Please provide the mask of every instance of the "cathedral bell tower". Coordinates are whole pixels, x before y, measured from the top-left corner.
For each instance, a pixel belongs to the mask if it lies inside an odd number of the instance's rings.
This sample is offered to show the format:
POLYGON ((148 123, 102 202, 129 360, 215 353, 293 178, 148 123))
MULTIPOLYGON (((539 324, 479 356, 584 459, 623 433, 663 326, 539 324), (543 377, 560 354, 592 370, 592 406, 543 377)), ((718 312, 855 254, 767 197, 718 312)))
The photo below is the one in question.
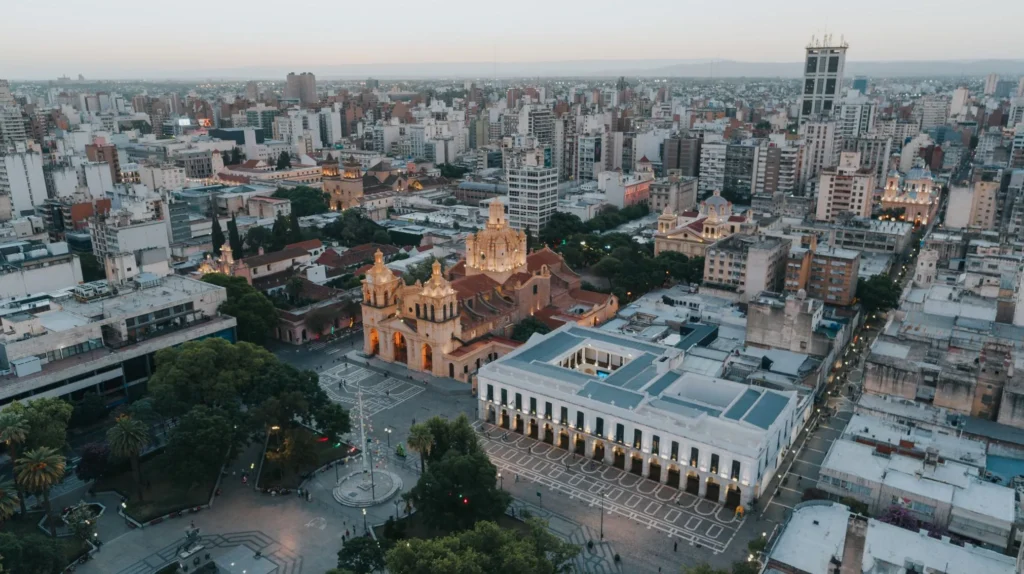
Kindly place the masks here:
POLYGON ((372 355, 379 354, 381 350, 381 337, 380 326, 383 321, 397 314, 399 306, 399 292, 403 285, 402 281, 389 269, 384 264, 382 251, 377 250, 374 256, 374 266, 366 274, 363 284, 362 313, 364 340, 364 353, 372 355))
POLYGON ((422 286, 416 306, 416 330, 421 340, 419 349, 414 349, 419 369, 440 376, 451 376, 443 363, 443 355, 455 350, 453 337, 461 337, 461 323, 459 319, 459 305, 456 291, 442 274, 440 262, 434 261, 430 279, 422 286))

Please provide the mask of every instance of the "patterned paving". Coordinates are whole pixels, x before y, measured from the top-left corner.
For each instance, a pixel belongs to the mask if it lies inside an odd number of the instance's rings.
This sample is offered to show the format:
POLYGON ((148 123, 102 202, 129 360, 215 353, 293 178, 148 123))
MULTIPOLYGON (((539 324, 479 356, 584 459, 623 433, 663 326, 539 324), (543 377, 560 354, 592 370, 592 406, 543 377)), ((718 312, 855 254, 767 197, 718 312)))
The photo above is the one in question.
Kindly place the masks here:
MULTIPOLYGON (((206 563, 205 556, 208 552, 213 559, 222 554, 224 550, 243 545, 254 552, 260 551, 265 559, 277 565, 276 574, 302 574, 302 558, 293 553, 265 534, 259 531, 246 531, 241 532, 204 536, 199 541, 206 548, 195 555, 204 557, 202 563, 206 563)), ((185 539, 183 537, 159 551, 122 570, 117 574, 151 574, 173 561, 185 539)), ((192 567, 191 560, 187 564, 192 567)))
POLYGON ((707 548, 716 554, 725 552, 746 518, 737 519, 732 512, 716 503, 612 467, 576 457, 569 452, 477 420, 474 426, 481 430, 481 441, 493 462, 506 477, 519 477, 588 504, 592 508, 603 504, 606 512, 622 515, 649 529, 656 529, 674 538, 707 548))
POLYGON ((547 521, 549 530, 558 537, 581 547, 581 553, 576 557, 573 572, 599 574, 619 572, 613 560, 615 552, 608 542, 600 541, 598 533, 570 518, 519 499, 514 499, 507 513, 512 516, 522 517, 525 510, 532 516, 541 518, 547 521), (592 549, 587 549, 587 541, 595 541, 592 549))
POLYGON ((383 375, 359 366, 345 363, 337 365, 321 373, 319 378, 321 386, 333 400, 342 404, 348 409, 355 408, 358 402, 357 394, 361 390, 363 394, 363 403, 366 414, 371 417, 385 410, 391 409, 416 396, 424 391, 424 385, 383 375))

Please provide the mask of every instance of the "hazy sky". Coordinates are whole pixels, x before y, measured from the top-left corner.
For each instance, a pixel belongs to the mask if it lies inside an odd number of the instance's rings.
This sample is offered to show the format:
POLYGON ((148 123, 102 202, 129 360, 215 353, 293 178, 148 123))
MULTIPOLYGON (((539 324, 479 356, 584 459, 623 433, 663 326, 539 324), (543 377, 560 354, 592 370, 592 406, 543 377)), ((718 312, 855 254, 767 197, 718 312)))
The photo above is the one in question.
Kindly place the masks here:
POLYGON ((525 62, 609 59, 723 59, 764 62, 798 62, 811 35, 829 31, 848 40, 850 61, 1024 58, 1023 2, 1019 0, 859 0, 855 2, 735 0, 643 0, 632 2, 605 0, 507 0, 499 2, 475 0, 403 1, 307 0, 296 2, 253 0, 246 2, 183 0, 159 2, 116 0, 43 0, 39 2, 5 1, 0 24, 0 78, 52 78, 64 74, 99 78, 181 76, 203 77, 204 72, 259 67, 311 70, 349 64, 449 62, 525 62))

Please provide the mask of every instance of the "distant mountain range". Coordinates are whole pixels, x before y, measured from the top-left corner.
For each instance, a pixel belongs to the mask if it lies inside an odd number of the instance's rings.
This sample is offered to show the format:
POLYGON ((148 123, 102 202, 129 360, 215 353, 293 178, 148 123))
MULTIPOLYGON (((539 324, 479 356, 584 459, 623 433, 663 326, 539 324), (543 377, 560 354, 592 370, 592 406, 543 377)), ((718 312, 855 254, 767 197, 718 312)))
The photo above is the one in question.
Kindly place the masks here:
MULTIPOLYGON (((798 62, 745 62, 726 60, 662 59, 658 60, 594 60, 539 62, 497 62, 347 64, 328 66, 257 66, 203 70, 191 69, 158 71, 150 68, 120 69, 115 75, 98 70, 83 71, 91 78, 166 80, 210 80, 283 79, 288 72, 311 71, 321 80, 342 79, 411 79, 452 78, 475 79, 549 77, 609 78, 621 76, 634 77, 737 78, 798 78, 802 72, 802 64, 798 62)), ((1024 60, 934 60, 936 61, 846 62, 846 76, 863 75, 871 77, 938 77, 983 76, 993 73, 1013 77, 1024 75, 1024 60)), ((10 78, 17 78, 16 71, 10 78)))

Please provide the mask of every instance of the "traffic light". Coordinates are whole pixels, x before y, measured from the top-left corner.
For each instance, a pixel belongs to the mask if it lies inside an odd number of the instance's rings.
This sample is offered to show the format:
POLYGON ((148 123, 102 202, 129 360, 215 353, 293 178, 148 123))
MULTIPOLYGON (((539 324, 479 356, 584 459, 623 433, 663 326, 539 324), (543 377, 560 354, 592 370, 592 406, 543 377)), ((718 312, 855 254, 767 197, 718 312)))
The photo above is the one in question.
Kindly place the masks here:
POLYGON ((463 497, 462 501, 464 505, 468 505, 468 498, 463 497))

